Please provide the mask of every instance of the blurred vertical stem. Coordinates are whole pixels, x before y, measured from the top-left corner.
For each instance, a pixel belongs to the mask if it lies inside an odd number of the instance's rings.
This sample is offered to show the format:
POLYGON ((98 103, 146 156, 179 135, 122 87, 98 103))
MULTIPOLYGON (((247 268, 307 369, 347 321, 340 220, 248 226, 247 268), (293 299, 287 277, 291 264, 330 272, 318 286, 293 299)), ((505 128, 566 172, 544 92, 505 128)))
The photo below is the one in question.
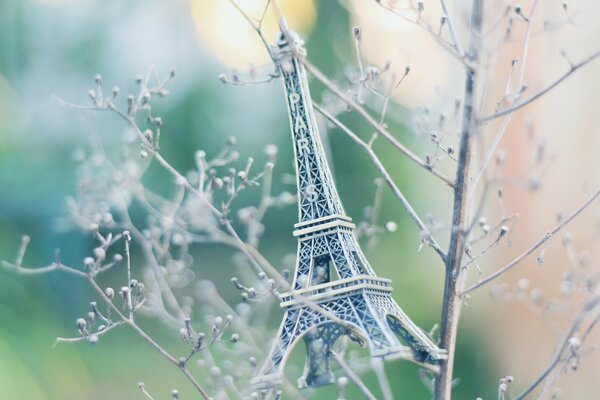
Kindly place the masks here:
POLYGON ((466 74, 459 154, 456 175, 451 236, 445 266, 445 279, 440 334, 440 346, 448 351, 448 359, 443 361, 440 366, 440 372, 435 382, 434 395, 434 400, 450 400, 452 386, 457 330, 461 307, 460 290, 460 267, 462 262, 469 224, 468 213, 469 207, 469 185, 471 177, 471 169, 472 141, 477 129, 476 117, 474 107, 476 103, 480 47, 482 43, 482 21, 484 0, 473 0, 471 13, 469 35, 469 48, 466 56, 468 60, 466 74))

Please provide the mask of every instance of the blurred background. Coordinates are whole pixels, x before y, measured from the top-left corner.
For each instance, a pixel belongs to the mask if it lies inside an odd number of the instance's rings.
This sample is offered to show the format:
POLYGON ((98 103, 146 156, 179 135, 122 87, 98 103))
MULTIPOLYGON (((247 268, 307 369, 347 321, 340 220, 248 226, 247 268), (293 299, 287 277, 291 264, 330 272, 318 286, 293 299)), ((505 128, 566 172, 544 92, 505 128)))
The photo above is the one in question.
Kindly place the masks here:
MULTIPOLYGON (((107 149, 122 132, 111 123, 109 115, 84 113, 61 105, 52 96, 86 105, 95 73, 101 73, 107 88, 118 84, 124 94, 135 87, 134 78, 154 68, 165 77, 173 66, 177 72, 168 97, 154 104, 164 123, 160 150, 180 171, 194 167, 194 151, 218 152, 230 136, 236 136, 243 160, 250 155, 262 161, 266 144, 279 146, 275 177, 293 173, 292 150, 282 87, 278 80, 264 85, 233 86, 220 84, 218 74, 256 69, 258 75, 271 72, 267 55, 255 34, 227 0, 128 1, 66 0, 2 0, 0 8, 0 259, 13 261, 24 233, 33 238, 24 263, 29 266, 47 265, 60 247, 64 263, 78 265, 94 246, 91 235, 74 229, 66 217, 65 199, 76 191, 77 159, 93 142, 92 133, 101 136, 107 149)), ((183 399, 193 397, 179 373, 127 329, 117 329, 94 346, 84 343, 52 346, 57 336, 77 336, 75 321, 95 298, 85 283, 60 273, 28 278, 0 268, 0 399, 142 399, 136 382, 143 381, 156 398, 169 398, 171 389, 179 389, 183 399)), ((332 78, 342 80, 356 64, 351 30, 356 24, 362 27, 365 60, 381 65, 388 61, 400 72, 409 64, 412 70, 391 105, 389 131, 422 156, 428 143, 411 133, 411 112, 426 107, 445 113, 462 90, 462 69, 424 33, 381 9, 374 1, 280 1, 290 25, 304 37, 310 60, 332 78)), ((504 207, 521 215, 511 247, 500 248, 486 264, 487 272, 516 255, 553 226, 557 210, 573 210, 600 182, 597 94, 600 90, 600 64, 588 66, 545 99, 515 117, 502 145, 510 156, 507 164, 516 171, 529 162, 531 149, 524 140, 525 124, 533 119, 555 161, 543 173, 544 185, 534 193, 521 187, 507 190, 504 207)), ((456 399, 495 399, 498 378, 512 374, 521 386, 546 365, 559 335, 520 304, 494 301, 485 287, 465 308, 456 361, 456 399)), ((399 229, 385 236, 368 256, 378 275, 393 279, 395 300, 426 331, 439 319, 443 269, 430 250, 417 251, 419 241, 412 223, 388 190, 384 190, 381 221, 394 221, 399 229)), ((597 17, 600 7, 590 0, 570 3, 575 23, 556 33, 534 36, 526 83, 539 89, 569 66, 557 50, 565 47, 574 61, 590 53, 600 38, 597 17)), ((360 222, 364 208, 373 203, 376 173, 366 156, 336 129, 325 134, 339 191, 350 216, 360 222)), ((450 191, 385 145, 376 150, 419 214, 431 213, 447 224, 451 201, 450 191)), ((277 267, 297 244, 290 231, 297 214, 294 206, 270 211, 261 248, 277 267)), ((209 248, 194 253, 196 276, 214 281, 229 301, 239 302, 239 295, 230 286, 232 255, 226 248, 209 248)), ((558 249, 549 250, 543 270, 531 259, 519 271, 504 278, 510 285, 526 275, 548 292, 556 293, 566 256, 558 249)), ((417 368, 399 360, 385 365, 395 394, 402 399, 429 399, 429 393, 417 377, 417 368)), ((600 390, 600 382, 591 378, 599 359, 591 354, 575 377, 566 380, 563 390, 575 399, 592 399, 600 390)), ((592 252, 597 248, 597 208, 572 227, 578 244, 592 252)), ((497 93, 503 92, 510 59, 520 56, 519 42, 502 49, 491 86, 497 93)), ((177 334, 148 319, 141 323, 175 354, 185 353, 177 334)), ((556 1, 535 24, 542 32, 547 21, 560 20, 561 3, 556 1)), ((455 5, 460 37, 465 41, 468 10, 455 5)), ((150 169, 144 178, 146 184, 160 188, 166 177, 150 169)), ((296 351, 289 373, 291 380, 301 374, 302 352, 296 351)), ((343 117, 359 133, 370 129, 356 116, 343 117)), ((431 21, 440 20, 436 2, 425 2, 431 21)), ((270 40, 275 38, 275 18, 269 16, 264 25, 270 40)), ((335 398, 335 387, 324 388, 316 398, 335 398)), ((327 102, 321 86, 313 84, 313 97, 327 102)), ((293 192, 296 188, 277 178, 276 188, 293 192)), ((249 1, 243 6, 255 13, 263 2, 249 1)), ((105 282, 119 282, 119 271, 111 271, 105 282)), ((275 330, 282 313, 274 313, 272 323, 275 330)), ((353 388, 347 398, 362 398, 353 388)))

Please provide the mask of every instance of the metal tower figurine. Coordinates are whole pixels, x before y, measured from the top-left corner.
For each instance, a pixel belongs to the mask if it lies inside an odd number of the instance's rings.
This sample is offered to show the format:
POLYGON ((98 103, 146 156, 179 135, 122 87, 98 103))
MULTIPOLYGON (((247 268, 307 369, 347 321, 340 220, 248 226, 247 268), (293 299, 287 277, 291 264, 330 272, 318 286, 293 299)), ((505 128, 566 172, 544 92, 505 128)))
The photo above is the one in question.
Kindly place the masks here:
POLYGON ((369 347, 372 357, 406 358, 422 364, 434 364, 445 357, 445 351, 438 348, 429 337, 418 328, 399 307, 391 296, 391 280, 377 277, 362 252, 353 232, 355 226, 345 214, 330 172, 318 131, 304 67, 294 55, 294 51, 304 51, 302 43, 288 30, 274 49, 286 92, 292 132, 296 165, 299 212, 299 223, 295 224, 294 236, 298 238, 297 262, 291 291, 281 294, 281 307, 286 311, 277 337, 262 368, 253 381, 254 389, 267 389, 280 382, 283 366, 294 345, 303 337, 307 351, 307 358, 303 377, 298 380, 298 387, 326 385, 335 381, 329 365, 329 353, 335 341, 342 335, 349 335, 351 339, 369 347), (289 43, 288 37, 292 37, 293 43, 289 43))

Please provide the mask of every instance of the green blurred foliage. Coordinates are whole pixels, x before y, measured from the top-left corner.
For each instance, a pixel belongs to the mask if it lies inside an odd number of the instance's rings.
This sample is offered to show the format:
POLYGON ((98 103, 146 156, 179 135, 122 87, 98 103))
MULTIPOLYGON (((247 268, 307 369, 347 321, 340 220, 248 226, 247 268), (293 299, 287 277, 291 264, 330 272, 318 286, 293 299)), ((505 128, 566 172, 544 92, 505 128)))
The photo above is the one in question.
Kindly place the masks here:
MULTIPOLYGON (((108 83, 119 84, 124 92, 133 88, 133 77, 153 65, 164 74, 172 64, 179 73, 170 88, 173 94, 160 102, 155 112, 165 121, 161 152, 178 170, 192 169, 194 152, 201 148, 211 154, 218 150, 230 135, 236 135, 243 159, 251 155, 261 160, 264 146, 272 142, 280 147, 276 174, 292 173, 290 137, 281 86, 276 82, 262 86, 222 86, 215 77, 223 70, 196 37, 185 1, 163 2, 156 1, 134 2, 4 0, 0 5, 0 235, 0 259, 13 260, 23 233, 33 237, 26 259, 26 265, 45 265, 53 258, 54 248, 61 248, 63 262, 76 265, 91 251, 92 238, 65 225, 64 198, 75 191, 73 151, 90 143, 90 133, 98 133, 109 150, 124 127, 107 115, 90 115, 60 106, 52 97, 53 93, 76 102, 84 102, 94 74, 101 71, 108 83)), ((19 276, 0 269, 0 399, 70 399, 143 398, 136 385, 141 380, 157 398, 168 398, 171 389, 178 388, 184 398, 193 398, 187 384, 178 372, 131 332, 121 327, 92 347, 86 343, 52 346, 56 336, 76 336, 75 319, 87 311, 88 302, 96 299, 83 281, 56 273, 42 277, 19 276)), ((429 250, 417 254, 418 238, 413 224, 386 190, 382 218, 398 222, 398 232, 387 236, 368 256, 379 275, 393 279, 397 302, 424 328, 430 327, 440 314, 441 275, 437 261, 429 250)), ((332 77, 342 77, 353 56, 348 13, 338 2, 318 2, 318 20, 306 40, 311 59, 332 77)), ((338 131, 332 130, 328 134, 337 183, 349 214, 356 220, 373 200, 375 171, 366 156, 338 131)), ((470 349, 484 341, 466 328, 462 332, 457 361, 457 398, 493 397, 493 391, 482 383, 493 381, 493 361, 470 349)), ((391 149, 380 144, 381 157, 421 213, 436 207, 428 178, 391 149)), ((289 208, 275 211, 268 215, 262 249, 278 266, 284 255, 295 250, 295 240, 290 234, 297 210, 289 208)), ((229 249, 206 247, 197 253, 198 278, 213 280, 233 303, 238 295, 228 283, 233 266, 229 249)), ((426 399, 430 397, 418 378, 416 367, 397 360, 385 366, 395 393, 403 399, 426 399)), ((186 352, 174 333, 151 321, 142 322, 175 355, 186 352)), ((160 191, 168 191, 171 185, 163 170, 153 166, 147 172, 143 181, 160 191)), ((296 349, 286 374, 294 381, 301 371, 304 348, 296 349)), ((389 129, 413 147, 419 145, 400 123, 392 123, 389 129)), ((343 119, 359 132, 370 131, 366 124, 350 114, 343 119)), ((123 271, 113 271, 102 283, 118 285, 123 271)), ((318 398, 334 399, 335 386, 320 390, 318 398)), ((271 322, 274 330, 282 314, 276 308, 271 322)), ((315 99, 320 100, 323 88, 313 84, 315 99)), ((295 190, 284 183, 276 182, 276 189, 295 190)), ((361 398, 353 388, 347 398, 361 398)), ((258 191, 242 200, 255 201, 258 191)), ((365 381, 374 385, 375 377, 368 375, 365 381)), ((398 109, 400 120, 405 119, 406 113, 398 109)), ((443 194, 436 201, 447 201, 443 194)))

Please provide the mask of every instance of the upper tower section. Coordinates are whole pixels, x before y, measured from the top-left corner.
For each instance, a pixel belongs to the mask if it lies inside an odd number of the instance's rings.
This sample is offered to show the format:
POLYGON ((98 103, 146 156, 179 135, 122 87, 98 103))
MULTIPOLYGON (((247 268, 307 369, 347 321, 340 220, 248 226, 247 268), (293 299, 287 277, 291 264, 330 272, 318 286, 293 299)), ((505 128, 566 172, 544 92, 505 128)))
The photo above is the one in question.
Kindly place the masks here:
POLYGON ((343 207, 333 182, 329 166, 324 153, 316 122, 305 70, 295 54, 305 54, 302 43, 292 31, 282 35, 275 50, 277 64, 282 76, 287 98, 287 103, 293 139, 297 181, 299 213, 299 222, 296 227, 295 235, 300 236, 304 233, 319 230, 319 226, 327 224, 330 228, 333 224, 350 225, 350 219, 345 216, 343 207))

